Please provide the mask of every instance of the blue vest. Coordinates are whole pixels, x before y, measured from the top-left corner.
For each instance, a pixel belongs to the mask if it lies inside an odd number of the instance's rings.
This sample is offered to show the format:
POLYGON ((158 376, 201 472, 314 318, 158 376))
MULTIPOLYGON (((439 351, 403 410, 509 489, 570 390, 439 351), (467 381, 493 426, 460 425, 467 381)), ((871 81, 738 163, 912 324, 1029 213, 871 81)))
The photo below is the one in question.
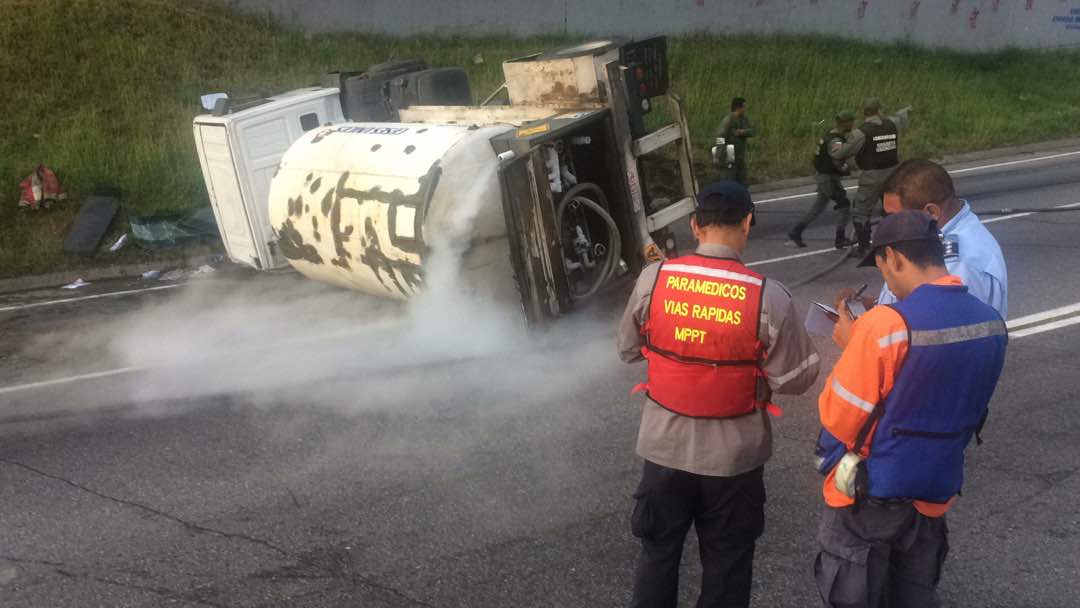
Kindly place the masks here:
MULTIPOLYGON (((870 453, 866 463, 870 497, 886 499, 915 499, 938 503, 946 502, 960 491, 963 479, 964 449, 985 420, 989 403, 1004 363, 1007 335, 1005 323, 994 309, 968 294, 965 286, 944 286, 925 284, 892 307, 902 316, 908 329, 909 348, 893 387, 882 403, 878 403, 856 441, 856 451, 861 448, 875 421, 870 453)), ((846 446, 822 428, 818 443, 819 471, 826 475, 846 452, 846 446)))

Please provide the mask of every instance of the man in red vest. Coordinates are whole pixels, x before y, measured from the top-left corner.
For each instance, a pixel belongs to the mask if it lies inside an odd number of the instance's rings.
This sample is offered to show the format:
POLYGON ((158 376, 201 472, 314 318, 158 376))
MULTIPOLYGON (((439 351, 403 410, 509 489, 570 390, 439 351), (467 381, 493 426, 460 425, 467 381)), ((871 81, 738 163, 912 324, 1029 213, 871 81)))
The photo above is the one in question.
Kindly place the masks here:
POLYGON ((675 607, 677 598, 678 570, 686 535, 692 523, 698 534, 703 571, 699 608, 749 606, 755 543, 763 530, 765 497, 763 467, 773 451, 769 411, 777 411, 770 401, 772 392, 799 394, 810 388, 818 375, 819 359, 784 286, 747 268, 739 259, 748 239, 754 207, 748 190, 731 181, 713 183, 700 192, 690 226, 699 245, 695 253, 644 268, 621 321, 617 338, 621 357, 628 362, 647 359, 648 381, 639 386, 646 394, 636 452, 645 460, 631 523, 633 534, 642 540, 631 604, 636 607, 675 607))

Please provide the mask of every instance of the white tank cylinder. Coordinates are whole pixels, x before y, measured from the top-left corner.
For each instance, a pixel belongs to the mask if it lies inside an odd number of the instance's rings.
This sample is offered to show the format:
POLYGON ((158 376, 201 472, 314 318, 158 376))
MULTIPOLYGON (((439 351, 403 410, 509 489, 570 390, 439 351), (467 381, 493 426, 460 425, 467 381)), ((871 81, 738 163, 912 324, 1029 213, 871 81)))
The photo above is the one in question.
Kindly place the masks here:
POLYGON ((294 268, 310 278, 377 295, 405 299, 423 289, 424 269, 435 251, 449 247, 462 253, 461 265, 469 272, 501 275, 493 281, 497 285, 513 287, 496 156, 489 139, 513 127, 391 123, 347 123, 311 130, 288 149, 270 185, 269 218, 278 238, 277 245, 294 268))

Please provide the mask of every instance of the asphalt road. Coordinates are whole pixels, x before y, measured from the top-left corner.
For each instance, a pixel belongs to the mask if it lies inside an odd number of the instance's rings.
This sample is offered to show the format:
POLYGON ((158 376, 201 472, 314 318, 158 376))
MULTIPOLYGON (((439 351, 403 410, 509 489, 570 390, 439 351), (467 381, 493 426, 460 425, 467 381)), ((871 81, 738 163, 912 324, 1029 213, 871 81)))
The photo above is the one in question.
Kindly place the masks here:
MULTIPOLYGON (((538 347, 524 347, 500 325, 464 323, 487 312, 449 308, 434 323, 403 336, 394 324, 398 309, 285 275, 216 277, 175 288, 113 296, 109 293, 146 288, 135 281, 105 282, 72 293, 55 289, 0 296, 0 605, 8 607, 77 606, 626 606, 636 546, 627 521, 641 462, 633 455, 640 402, 627 394, 644 370, 619 364, 612 341, 618 297, 568 320, 538 347)), ((1080 422, 1074 411, 1080 389, 1080 309, 1060 309, 1080 302, 1080 211, 1003 218, 988 225, 1003 246, 1009 267, 1012 340, 981 447, 971 446, 964 495, 950 514, 951 548, 940 590, 947 606, 1074 607, 1080 594, 1080 422)), ((811 574, 821 483, 812 466, 817 391, 780 401, 787 414, 776 422, 776 451, 767 468, 767 529, 757 553, 753 598, 756 606, 819 606, 811 574)), ((1080 204, 1080 154, 956 173, 959 188, 978 211, 1080 204)), ((802 190, 759 195, 761 215, 745 258, 771 277, 791 284, 835 262, 829 217, 807 231, 808 250, 786 249, 783 235, 810 199, 786 197, 802 190)), ((873 269, 856 270, 850 262, 819 280, 793 291, 802 311, 810 299, 827 300, 841 287, 880 281, 873 269)), ((692 539, 683 570, 682 602, 691 606, 699 570, 692 539)), ((818 344, 828 370, 838 351, 824 338, 818 344)))

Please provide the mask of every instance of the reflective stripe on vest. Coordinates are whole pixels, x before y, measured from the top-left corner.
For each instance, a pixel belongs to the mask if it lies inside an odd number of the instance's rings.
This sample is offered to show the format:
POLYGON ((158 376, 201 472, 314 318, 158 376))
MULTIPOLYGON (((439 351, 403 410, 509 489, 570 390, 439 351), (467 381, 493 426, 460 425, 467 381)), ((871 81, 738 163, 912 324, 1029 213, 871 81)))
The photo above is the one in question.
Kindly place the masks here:
POLYGON ((648 379, 645 389, 652 400, 669 410, 686 416, 720 418, 745 415, 766 404, 758 402, 757 386, 762 373, 759 367, 763 348, 758 337, 764 281, 764 277, 750 270, 736 260, 689 255, 661 264, 652 292, 648 316, 642 328, 646 345, 643 352, 648 362, 648 379))
POLYGON ((964 450, 983 421, 1004 362, 1007 334, 1005 323, 995 310, 968 293, 965 286, 923 285, 892 307, 900 313, 908 328, 909 348, 891 391, 874 412, 877 419, 867 463, 870 496, 885 499, 915 499, 943 504, 960 491, 963 479, 964 450))

